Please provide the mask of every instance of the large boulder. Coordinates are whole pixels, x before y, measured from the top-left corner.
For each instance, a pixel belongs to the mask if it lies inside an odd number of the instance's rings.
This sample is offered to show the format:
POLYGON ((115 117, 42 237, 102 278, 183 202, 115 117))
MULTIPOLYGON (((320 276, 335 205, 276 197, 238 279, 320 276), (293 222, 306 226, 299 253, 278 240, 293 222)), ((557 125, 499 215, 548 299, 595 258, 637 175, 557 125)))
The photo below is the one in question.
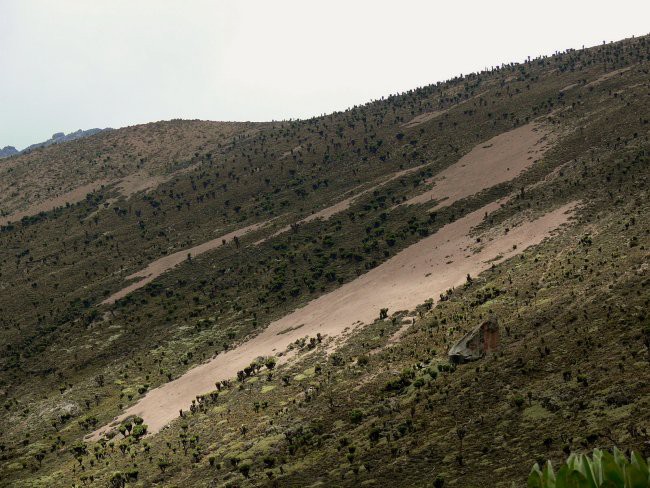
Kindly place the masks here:
POLYGON ((449 350, 448 354, 450 361, 456 364, 476 360, 482 358, 489 352, 496 350, 499 344, 499 326, 496 317, 491 317, 466 334, 453 346, 449 350))

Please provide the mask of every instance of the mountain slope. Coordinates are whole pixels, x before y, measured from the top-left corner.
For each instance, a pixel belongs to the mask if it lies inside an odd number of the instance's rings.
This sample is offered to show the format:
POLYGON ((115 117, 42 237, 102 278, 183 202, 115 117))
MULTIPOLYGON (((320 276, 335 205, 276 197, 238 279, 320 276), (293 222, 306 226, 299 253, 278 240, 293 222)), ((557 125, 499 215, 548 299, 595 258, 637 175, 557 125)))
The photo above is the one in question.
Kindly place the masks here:
POLYGON ((219 146, 226 144, 234 137, 238 137, 255 130, 256 124, 189 121, 170 121, 131 127, 115 131, 102 131, 73 145, 57 143, 38 147, 6 162, 0 169, 2 196, 0 200, 0 225, 81 201, 88 194, 106 187, 115 189, 117 193, 125 196, 154 188, 180 172, 187 171, 196 161, 195 153, 207 145, 219 150, 219 146))
POLYGON ((648 452, 648 316, 649 176, 650 38, 643 37, 506 66, 414 90, 342 112, 308 120, 260 124, 177 121, 119 129, 12 158, 2 170, 5 220, 0 235, 0 335, 4 348, 0 360, 0 388, 6 413, 0 422, 0 483, 9 486, 122 486, 126 483, 168 486, 384 486, 522 486, 532 463, 542 458, 562 459, 568 452, 600 446, 648 452), (501 332, 500 349, 473 364, 452 365, 445 353, 454 342, 489 317, 497 318, 501 332), (79 198, 66 203, 55 199, 76 191, 79 198))

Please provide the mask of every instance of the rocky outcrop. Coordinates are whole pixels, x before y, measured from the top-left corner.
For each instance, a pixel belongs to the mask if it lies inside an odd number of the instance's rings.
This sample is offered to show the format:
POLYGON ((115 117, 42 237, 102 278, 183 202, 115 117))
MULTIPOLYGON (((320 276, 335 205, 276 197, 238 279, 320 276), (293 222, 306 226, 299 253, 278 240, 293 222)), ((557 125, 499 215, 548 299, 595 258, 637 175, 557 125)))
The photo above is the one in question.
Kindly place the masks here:
POLYGON ((450 348, 448 354, 450 361, 457 364, 480 359, 488 353, 497 349, 499 344, 499 327, 497 319, 492 317, 479 325, 460 339, 454 346, 450 348))
POLYGON ((99 128, 92 128, 94 129, 80 130, 66 134, 63 132, 54 133, 51 138, 46 141, 34 144, 31 145, 19 152, 14 146, 7 146, 1 149, 0 150, 0 159, 28 152, 37 149, 60 143, 73 141, 79 139, 91 136, 104 131, 113 130, 110 128, 101 129, 99 128))
POLYGON ((4 146, 6 147, 0 149, 0 158, 4 158, 19 154, 19 152, 15 147, 11 146, 4 146))
POLYGON ((91 136, 106 130, 112 130, 108 128, 104 129, 96 128, 85 130, 79 130, 66 134, 62 132, 55 133, 51 138, 46 141, 28 146, 22 152, 27 152, 35 149, 49 146, 54 144, 58 144, 63 142, 67 142, 91 136))

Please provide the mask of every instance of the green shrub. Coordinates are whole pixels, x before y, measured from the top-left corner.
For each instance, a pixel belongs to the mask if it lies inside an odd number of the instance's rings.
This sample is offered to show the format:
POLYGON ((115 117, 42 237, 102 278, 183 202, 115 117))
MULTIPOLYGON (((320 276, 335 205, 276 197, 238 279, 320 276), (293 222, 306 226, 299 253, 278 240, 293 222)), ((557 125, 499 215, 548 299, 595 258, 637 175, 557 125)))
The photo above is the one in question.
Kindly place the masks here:
POLYGON ((357 409, 355 409, 350 412, 350 421, 355 424, 358 424, 362 422, 364 416, 363 412, 357 409))
POLYGON ((240 473, 246 478, 250 477, 251 464, 247 462, 246 463, 242 463, 238 468, 240 473))
POLYGON ((549 460, 543 468, 536 463, 533 467, 528 479, 528 488, 535 488, 645 488, 650 486, 650 474, 647 461, 642 458, 639 454, 632 452, 630 461, 618 449, 614 448, 613 454, 606 451, 595 449, 591 459, 588 455, 572 453, 556 474, 549 460))
POLYGON ((160 458, 158 462, 158 466, 162 474, 163 473, 164 473, 166 469, 170 466, 170 464, 166 459, 162 458, 160 458))
POLYGON ((516 395, 512 400, 512 404, 518 409, 521 409, 523 406, 525 402, 524 397, 520 395, 516 395))
POLYGON ((133 427, 131 434, 131 436, 137 440, 138 440, 145 435, 146 435, 147 431, 147 425, 145 424, 138 424, 133 427))

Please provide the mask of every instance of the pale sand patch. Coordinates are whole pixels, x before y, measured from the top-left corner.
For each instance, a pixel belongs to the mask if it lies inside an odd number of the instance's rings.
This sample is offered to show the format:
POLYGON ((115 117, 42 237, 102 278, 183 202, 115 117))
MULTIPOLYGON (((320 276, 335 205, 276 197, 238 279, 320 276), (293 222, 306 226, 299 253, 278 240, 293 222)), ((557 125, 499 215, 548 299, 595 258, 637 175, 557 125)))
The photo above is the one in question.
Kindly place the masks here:
POLYGON ((578 86, 580 85, 577 83, 573 83, 571 84, 570 84, 561 89, 560 92, 565 92, 569 90, 578 86))
MULTIPOLYGON (((212 122, 202 121, 170 121, 153 123, 108 131, 72 142, 54 145, 12 158, 0 165, 0 208, 4 214, 0 223, 17 220, 23 217, 51 210, 66 203, 72 204, 83 200, 89 192, 100 187, 102 183, 106 185, 116 184, 117 190, 125 178, 125 187, 134 186, 133 173, 139 173, 144 181, 162 175, 171 177, 172 169, 181 161, 193 161, 197 151, 202 151, 209 146, 249 137, 258 131, 258 127, 274 124, 212 122)), ((148 189, 152 189, 154 182, 143 184, 148 189)))
POLYGON ((9 215, 4 217, 0 217, 0 225, 5 225, 10 222, 15 222, 20 221, 23 217, 34 216, 42 212, 46 212, 51 211, 57 208, 66 206, 66 204, 74 204, 84 200, 88 194, 100 189, 103 186, 108 184, 109 182, 105 180, 100 180, 81 186, 61 195, 38 203, 30 206, 26 209, 9 215))
MULTIPOLYGON (((389 260, 349 283, 310 302, 305 306, 272 323, 260 334, 234 349, 218 355, 213 359, 190 370, 179 378, 149 392, 138 402, 126 410, 113 424, 131 415, 141 416, 153 434, 179 415, 179 409, 187 410, 195 397, 213 390, 216 381, 231 378, 258 357, 273 355, 283 351, 296 339, 321 333, 332 338, 345 331, 376 320, 381 308, 387 307, 391 310, 407 310, 464 282, 468 273, 474 277, 495 263, 514 256, 528 247, 539 243, 561 225, 567 222, 577 203, 567 204, 531 222, 525 221, 508 232, 483 243, 476 249, 475 238, 470 236, 471 229, 482 222, 485 214, 500 208, 500 202, 494 202, 442 228, 436 233, 405 249, 389 260)), ((111 427, 104 426, 87 437, 97 439, 111 427)))
POLYGON ((139 171, 121 179, 116 182, 116 188, 121 196, 127 198, 130 196, 143 191, 147 192, 154 189, 174 177, 177 173, 173 173, 170 175, 151 175, 143 171, 139 171))
POLYGON ((527 190, 531 190, 554 180, 559 177, 560 177, 561 173, 565 170, 571 165, 572 161, 567 161, 554 169, 549 173, 542 179, 525 188, 527 190))
POLYGON ((164 273, 172 269, 188 259, 188 253, 193 258, 208 251, 215 249, 232 240, 236 237, 240 237, 248 233, 259 229, 269 222, 260 222, 234 231, 198 245, 191 248, 185 249, 163 257, 152 262, 145 268, 126 277, 125 280, 140 279, 115 293, 102 302, 103 305, 112 304, 132 292, 145 286, 164 273))
POLYGON ((100 210, 108 208, 119 200, 120 195, 126 199, 140 192, 147 193, 183 174, 189 173, 200 166, 196 163, 168 174, 153 175, 145 171, 139 171, 135 173, 114 181, 111 183, 116 183, 114 188, 118 191, 119 196, 106 199, 103 208, 99 208, 87 216, 84 220, 88 220, 98 214, 100 210))
POLYGON ((404 335, 411 326, 415 324, 417 318, 413 317, 410 317, 403 319, 401 324, 398 330, 393 333, 389 338, 386 345, 390 345, 394 344, 399 343, 404 335))
POLYGON ((295 146, 292 150, 284 152, 280 157, 279 159, 284 159, 296 152, 300 151, 302 149, 301 145, 295 146))
MULTIPOLYGON (((444 109, 432 110, 422 113, 414 117, 410 120, 401 124, 401 127, 406 128, 412 128, 422 124, 443 115, 451 110, 478 98, 488 91, 488 88, 470 97, 458 101, 444 109)), ((453 89, 449 90, 444 94, 448 97, 452 97, 465 89, 461 85, 453 89)))
POLYGON ((406 128, 411 128, 417 126, 435 118, 445 113, 448 110, 440 110, 438 111, 434 111, 426 112, 416 116, 410 120, 402 124, 401 123, 401 127, 406 128))
POLYGON ((542 126, 531 123, 499 135, 474 147, 469 153, 463 156, 460 160, 427 181, 426 184, 434 184, 433 188, 405 201, 408 205, 425 203, 434 200, 438 203, 432 210, 447 206, 459 200, 501 183, 514 179, 540 158, 549 147, 548 134, 542 126))
POLYGON ((632 69, 631 67, 627 67, 606 73, 602 75, 596 79, 583 86, 587 87, 594 86, 599 84, 618 75, 622 74, 632 69))
POLYGON ((142 191, 147 192, 153 190, 177 177, 191 172, 199 167, 199 163, 195 163, 183 168, 172 172, 168 174, 151 174, 145 171, 139 171, 133 174, 127 176, 117 181, 116 187, 122 197, 127 198, 142 191))

